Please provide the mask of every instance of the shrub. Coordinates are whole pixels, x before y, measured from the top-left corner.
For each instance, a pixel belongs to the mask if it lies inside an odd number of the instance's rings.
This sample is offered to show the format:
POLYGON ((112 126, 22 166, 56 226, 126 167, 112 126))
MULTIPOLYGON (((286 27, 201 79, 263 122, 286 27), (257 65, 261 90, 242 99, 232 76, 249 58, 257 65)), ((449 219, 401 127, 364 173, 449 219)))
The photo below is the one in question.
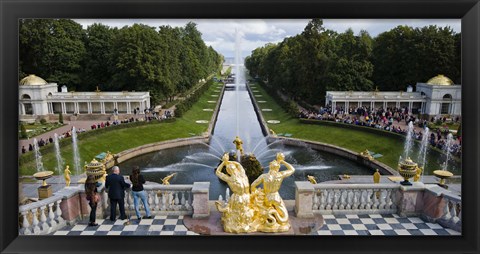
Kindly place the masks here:
POLYGON ((47 122, 45 118, 42 118, 40 121, 41 124, 44 125, 47 123, 47 122))
POLYGON ((22 139, 26 139, 28 137, 27 134, 26 129, 23 123, 20 124, 20 129, 21 131, 20 136, 22 139))
POLYGON ((59 114, 59 123, 63 124, 64 123, 63 120, 63 116, 61 112, 59 114))

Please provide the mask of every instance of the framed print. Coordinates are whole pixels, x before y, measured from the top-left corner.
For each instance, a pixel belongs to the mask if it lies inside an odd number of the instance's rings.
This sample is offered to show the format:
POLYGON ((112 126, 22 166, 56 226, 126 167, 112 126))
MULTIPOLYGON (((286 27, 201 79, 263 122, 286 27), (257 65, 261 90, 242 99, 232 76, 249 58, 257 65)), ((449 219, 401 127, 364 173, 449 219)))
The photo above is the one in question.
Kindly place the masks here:
POLYGON ((386 252, 409 253, 478 253, 478 160, 479 111, 480 5, 477 0, 453 1, 262 1, 81 1, 2 1, 1 57, 1 198, 0 249, 2 253, 100 252, 171 253, 210 252, 263 253, 267 252, 322 253, 386 252))

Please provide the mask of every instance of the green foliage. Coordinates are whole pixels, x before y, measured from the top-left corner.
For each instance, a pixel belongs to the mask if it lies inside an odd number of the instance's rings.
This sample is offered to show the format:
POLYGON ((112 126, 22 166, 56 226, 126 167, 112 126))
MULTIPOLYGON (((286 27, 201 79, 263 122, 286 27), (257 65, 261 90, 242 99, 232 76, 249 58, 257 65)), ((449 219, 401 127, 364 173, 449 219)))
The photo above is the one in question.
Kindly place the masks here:
POLYGON ((47 123, 46 119, 45 118, 41 118, 43 119, 40 119, 40 123, 43 125, 47 123))
POLYGON ((462 135, 462 128, 461 124, 459 124, 456 135, 458 136, 456 137, 461 137, 462 135))
POLYGON ((65 123, 63 121, 63 115, 60 111, 59 116, 59 123, 61 124, 65 123))
POLYGON ((182 101, 176 105, 176 108, 174 112, 175 117, 182 117, 184 113, 190 109, 200 98, 209 88, 213 83, 213 79, 209 79, 208 81, 196 90, 190 94, 186 96, 185 100, 182 101))
POLYGON ((246 155, 241 156, 241 162, 240 162, 244 169, 247 176, 249 180, 250 184, 254 181, 263 173, 263 169, 260 163, 254 155, 250 155, 246 154, 246 155))
POLYGON ((374 38, 363 30, 356 36, 350 28, 343 33, 339 33, 324 29, 322 19, 312 19, 301 34, 286 38, 278 44, 267 44, 252 51, 251 55, 245 59, 245 65, 251 76, 265 82, 270 89, 280 91, 297 102, 304 101, 309 104, 324 104, 325 92, 329 90, 352 91, 372 91, 377 85, 380 90, 389 90, 393 91, 404 90, 409 85, 413 85, 417 82, 425 82, 430 78, 439 74, 444 74, 460 84, 460 46, 461 38, 460 34, 455 34, 450 27, 442 28, 431 26, 415 29, 405 26, 399 26, 374 38))
POLYGON ((25 139, 29 136, 27 136, 27 132, 25 127, 23 123, 21 123, 20 126, 21 134, 20 132, 20 137, 21 139, 25 139))
POLYGON ((220 71, 224 58, 211 47, 207 47, 203 41, 195 23, 191 22, 182 27, 161 26, 157 28, 139 24, 128 26, 118 29, 99 24, 94 24, 85 29, 72 20, 64 19, 21 19, 20 24, 20 63, 19 74, 21 78, 29 74, 35 74, 49 81, 67 85, 69 90, 82 91, 93 91, 98 86, 101 91, 119 91, 123 90, 150 91, 152 106, 163 100, 171 101, 177 94, 187 91, 198 83, 199 79, 205 79, 211 74, 220 71))

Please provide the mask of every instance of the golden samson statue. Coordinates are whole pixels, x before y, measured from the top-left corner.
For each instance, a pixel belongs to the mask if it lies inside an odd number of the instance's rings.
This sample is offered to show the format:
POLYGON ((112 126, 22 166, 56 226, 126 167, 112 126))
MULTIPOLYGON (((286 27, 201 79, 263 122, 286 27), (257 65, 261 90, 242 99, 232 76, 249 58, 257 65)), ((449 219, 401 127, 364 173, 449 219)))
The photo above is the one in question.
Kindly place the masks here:
POLYGON ((269 172, 261 175, 250 185, 244 169, 240 163, 233 161, 229 161, 229 157, 226 153, 222 159, 222 163, 218 166, 215 172, 217 176, 228 184, 233 193, 227 203, 220 201, 216 201, 216 207, 223 214, 221 219, 225 232, 236 233, 267 232, 287 232, 290 228, 290 224, 288 220, 288 212, 284 203, 278 192, 281 186, 283 179, 293 174, 295 170, 292 165, 284 161, 284 154, 278 153, 276 159, 269 164, 269 172), (285 166, 288 170, 280 171, 281 164, 285 166), (263 183, 263 189, 255 188, 263 183), (223 167, 226 167, 226 174, 222 172, 223 167))

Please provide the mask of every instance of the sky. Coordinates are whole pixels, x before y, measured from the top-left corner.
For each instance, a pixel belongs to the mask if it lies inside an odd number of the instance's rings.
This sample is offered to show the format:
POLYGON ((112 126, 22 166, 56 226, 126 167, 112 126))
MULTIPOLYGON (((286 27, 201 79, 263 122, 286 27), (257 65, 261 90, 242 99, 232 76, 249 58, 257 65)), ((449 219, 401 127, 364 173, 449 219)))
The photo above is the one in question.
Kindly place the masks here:
MULTIPOLYGON (((240 38, 240 46, 243 58, 250 55, 251 51, 268 43, 275 43, 280 42, 285 38, 301 33, 307 24, 309 20, 305 19, 293 19, 289 20, 271 19, 220 19, 218 20, 210 19, 102 19, 74 19, 85 28, 94 23, 101 23, 108 26, 121 28, 121 27, 133 25, 135 23, 141 23, 154 27, 158 27, 162 25, 178 26, 182 26, 191 21, 197 24, 197 29, 202 33, 202 37, 207 46, 211 46, 218 52, 228 58, 235 56, 235 32, 238 31, 240 38)), ((385 31, 387 31, 399 25, 407 25, 413 27, 421 27, 431 25, 436 25, 442 27, 448 26, 458 33, 461 32, 461 19, 349 19, 324 19, 324 26, 328 29, 336 31, 340 33, 350 28, 357 34, 362 30, 366 30, 373 37, 385 31)))

